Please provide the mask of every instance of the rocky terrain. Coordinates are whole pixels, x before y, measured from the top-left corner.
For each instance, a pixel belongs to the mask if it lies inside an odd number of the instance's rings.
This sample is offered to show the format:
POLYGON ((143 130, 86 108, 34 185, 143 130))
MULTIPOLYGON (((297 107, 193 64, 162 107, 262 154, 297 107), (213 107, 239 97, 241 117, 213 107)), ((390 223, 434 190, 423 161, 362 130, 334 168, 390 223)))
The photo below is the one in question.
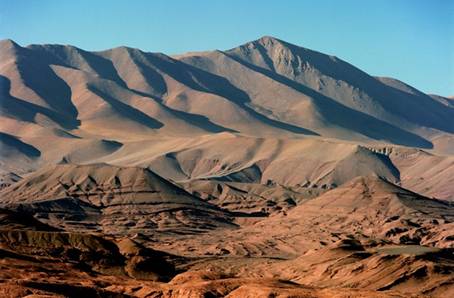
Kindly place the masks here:
POLYGON ((172 56, 122 47, 92 53, 69 45, 19 45, 11 40, 0 41, 0 297, 409 297, 454 297, 454 106, 451 98, 426 94, 396 79, 372 76, 340 59, 266 36, 230 50, 190 53, 172 56))

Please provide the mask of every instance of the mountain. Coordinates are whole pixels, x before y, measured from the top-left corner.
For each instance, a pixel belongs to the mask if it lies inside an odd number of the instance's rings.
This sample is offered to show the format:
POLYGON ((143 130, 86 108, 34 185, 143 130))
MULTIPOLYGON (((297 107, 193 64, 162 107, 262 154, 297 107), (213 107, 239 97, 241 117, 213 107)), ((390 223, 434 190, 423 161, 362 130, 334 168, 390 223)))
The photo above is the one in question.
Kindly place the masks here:
POLYGON ((411 92, 404 88, 404 84, 396 80, 376 78, 370 76, 351 65, 337 58, 296 46, 271 37, 262 38, 225 52, 219 51, 199 54, 185 55, 180 60, 208 71, 213 72, 226 78, 235 85, 246 91, 249 95, 249 104, 279 119, 310 129, 323 136, 333 136, 339 138, 346 129, 349 136, 359 134, 363 137, 425 147, 432 147, 423 140, 407 134, 409 132, 427 138, 424 134, 416 132, 422 127, 429 128, 449 133, 453 133, 452 109, 446 109, 437 101, 413 88, 411 92), (242 76, 234 75, 241 72, 242 76))
MULTIPOLYGON (((90 52, 72 46, 54 45, 32 45, 23 47, 10 40, 0 41, 1 121, 0 125, 2 153, 0 157, 1 178, 5 187, 25 174, 48 164, 55 164, 64 159, 72 163, 85 164, 102 162, 115 165, 149 167, 162 176, 176 181, 215 176, 226 176, 249 167, 261 170, 259 181, 269 178, 283 184, 339 184, 347 179, 332 178, 310 177, 288 172, 277 163, 278 172, 264 169, 281 151, 288 151, 292 160, 297 152, 307 153, 306 146, 312 142, 316 143, 310 150, 317 152, 329 142, 343 144, 359 144, 365 147, 394 148, 409 147, 421 149, 438 157, 433 159, 445 168, 424 180, 424 191, 419 182, 401 179, 405 186, 428 195, 451 200, 453 191, 447 185, 453 171, 454 109, 447 99, 425 94, 395 79, 373 77, 338 58, 293 45, 272 37, 266 36, 230 50, 185 54, 172 57, 164 54, 144 52, 138 49, 123 47, 97 52, 90 52), (243 152, 228 152, 236 141, 252 149, 243 152), (218 155, 210 150, 223 150, 218 155)), ((374 163, 365 162, 366 171, 392 178, 396 182, 401 181, 397 171, 407 171, 387 161, 388 174, 376 170, 374 163)), ((312 158, 305 171, 323 174, 317 167, 339 158, 323 154, 312 158)), ((410 180, 425 173, 427 166, 416 171, 413 166, 410 180)))
POLYGON ((158 53, 149 53, 134 49, 122 47, 100 52, 88 52, 71 46, 49 45, 32 45, 24 48, 7 39, 1 42, 1 67, 3 98, 2 115, 20 126, 44 127, 77 132, 77 135, 88 134, 93 126, 98 127, 97 136, 107 135, 120 139, 129 138, 115 127, 134 129, 136 138, 157 134, 176 135, 196 135, 226 131, 257 135, 308 135, 367 141, 381 141, 432 149, 431 137, 440 134, 454 133, 453 110, 432 97, 394 79, 372 77, 338 58, 295 46, 271 37, 264 37, 230 50, 199 53, 171 57, 158 53))

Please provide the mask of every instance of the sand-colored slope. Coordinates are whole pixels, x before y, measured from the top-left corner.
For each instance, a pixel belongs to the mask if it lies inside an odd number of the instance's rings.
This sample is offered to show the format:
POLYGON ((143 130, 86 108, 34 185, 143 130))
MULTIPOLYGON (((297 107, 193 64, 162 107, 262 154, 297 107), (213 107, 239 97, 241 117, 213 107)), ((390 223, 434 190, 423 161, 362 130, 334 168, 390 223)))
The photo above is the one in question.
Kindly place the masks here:
POLYGON ((386 156, 371 151, 364 147, 353 144, 348 144, 331 141, 322 141, 315 139, 294 139, 256 138, 224 133, 195 139, 181 138, 180 140, 167 138, 159 139, 159 144, 155 146, 153 142, 125 143, 123 147, 114 154, 101 161, 122 165, 148 166, 165 177, 178 181, 208 178, 226 177, 241 182, 239 177, 249 171, 255 171, 253 179, 258 182, 265 183, 270 180, 285 185, 305 185, 328 186, 332 184, 339 185, 354 177, 373 173, 398 182, 399 174, 386 156))
POLYGON ((344 239, 322 249, 311 251, 293 260, 276 264, 275 272, 279 272, 281 276, 296 282, 314 286, 327 287, 356 287, 381 291, 391 289, 406 293, 422 293, 426 295, 443 296, 453 292, 453 279, 451 274, 453 263, 451 252, 447 249, 436 249, 419 246, 387 246, 375 248, 365 247, 353 239, 344 239))
POLYGON ((189 194, 150 171, 145 169, 135 168, 122 168, 100 164, 87 166, 67 165, 63 164, 41 170, 28 176, 18 183, 4 189, 1 193, 2 205, 11 208, 22 208, 33 214, 50 225, 63 226, 70 230, 79 229, 99 231, 109 234, 118 234, 139 232, 150 233, 157 231, 165 232, 194 233, 218 227, 234 227, 229 222, 229 214, 189 194))
POLYGON ((334 140, 257 138, 225 133, 197 138, 159 138, 154 141, 125 143, 121 149, 98 161, 127 166, 131 165, 149 167, 164 177, 181 182, 189 180, 206 179, 267 184, 274 183, 290 187, 297 186, 328 189, 340 185, 354 177, 374 174, 400 184, 404 187, 427 196, 448 200, 453 199, 452 178, 452 157, 439 155, 420 150, 386 145, 357 145, 353 143, 345 143, 334 140))
POLYGON ((306 200, 314 197, 325 191, 325 189, 299 186, 290 187, 274 183, 263 184, 251 182, 238 182, 227 180, 229 177, 223 177, 226 179, 199 180, 183 183, 182 186, 190 192, 215 205, 234 212, 241 212, 241 214, 249 214, 252 216, 245 218, 238 218, 235 220, 242 225, 257 222, 267 215, 288 210, 292 208, 306 200))
MULTIPOLYGON (((237 282, 242 279, 248 279, 257 282, 273 279, 288 280, 289 287, 300 285, 328 289, 341 289, 346 288, 368 290, 383 294, 391 289, 393 295, 407 295, 411 297, 449 297, 453 292, 453 278, 451 272, 453 268, 453 261, 452 254, 449 249, 441 249, 419 246, 380 246, 361 243, 353 238, 345 238, 323 248, 309 251, 301 256, 290 260, 285 260, 274 258, 212 258, 192 265, 188 271, 175 277, 170 283, 182 285, 190 280, 194 283, 203 281, 219 282, 237 282)), ((272 291, 265 283, 253 289, 258 293, 272 291)), ((249 295, 248 286, 244 285, 232 293, 249 295)), ((351 297, 362 297, 360 293, 351 292, 351 297)), ((291 293, 297 297, 303 294, 296 292, 291 293)), ((369 293, 370 297, 374 297, 374 293, 369 293)))
MULTIPOLYGON (((336 233, 344 234, 348 233, 369 239, 388 239, 397 243, 403 243, 412 242, 418 244, 428 244, 437 245, 442 247, 450 242, 448 232, 454 215, 454 211, 448 203, 425 198, 394 185, 379 178, 369 177, 359 177, 344 185, 292 209, 287 216, 281 218, 277 217, 269 220, 279 227, 286 226, 293 230, 292 225, 302 227, 303 222, 309 223, 312 227, 320 225, 316 229, 323 233, 331 233, 334 238, 336 233), (438 221, 439 225, 431 223, 434 219, 438 221)), ((316 236, 316 231, 310 233, 316 236)), ((264 222, 260 224, 268 224, 264 222)))
POLYGON ((454 210, 447 202, 429 199, 396 186, 377 177, 358 177, 349 182, 318 197, 303 202, 294 208, 269 217, 231 233, 226 231, 220 238, 215 234, 208 234, 196 239, 185 238, 164 245, 184 254, 188 252, 188 248, 192 248, 192 253, 199 252, 221 255, 227 254, 249 256, 295 257, 311 249, 319 248, 342 239, 346 235, 350 235, 362 241, 377 243, 390 243, 406 245, 425 245, 439 247, 452 247, 453 243, 451 234, 453 224, 454 210))
MULTIPOLYGON (((392 289, 412 296, 418 293, 432 297, 449 297, 453 291, 453 285, 452 273, 453 259, 450 250, 430 248, 421 246, 376 246, 364 245, 352 238, 345 238, 323 248, 309 251, 296 259, 282 261, 254 262, 254 266, 250 266, 243 271, 236 271, 238 275, 245 275, 257 277, 277 277, 304 285, 326 288, 340 287, 365 289, 383 291, 392 289)), ((233 263, 219 261, 209 265, 218 265, 220 272, 235 272, 233 263)))
POLYGON ((391 161, 400 172, 401 185, 406 188, 429 197, 433 197, 445 200, 452 201, 454 197, 453 190, 454 181, 451 174, 454 168, 454 160, 453 156, 441 156, 423 151, 412 149, 405 149, 401 148, 400 150, 390 150, 388 156, 391 161))

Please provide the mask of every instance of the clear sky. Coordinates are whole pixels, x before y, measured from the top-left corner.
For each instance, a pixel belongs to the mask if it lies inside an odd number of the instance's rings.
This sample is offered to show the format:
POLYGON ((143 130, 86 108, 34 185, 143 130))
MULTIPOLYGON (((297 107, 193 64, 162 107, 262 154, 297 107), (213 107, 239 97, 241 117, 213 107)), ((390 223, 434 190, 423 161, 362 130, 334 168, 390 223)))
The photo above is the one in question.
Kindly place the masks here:
POLYGON ((425 92, 454 96, 454 1, 450 0, 331 0, 304 1, 300 0, 191 0, 118 1, 86 0, 73 1, 67 0, 0 0, 0 39, 9 38, 24 46, 33 43, 50 43, 71 44, 87 50, 100 50, 122 45, 136 47, 146 51, 161 52, 172 54, 201 50, 228 49, 266 35, 270 35, 298 45, 329 54, 335 55, 374 75, 395 77, 425 92))

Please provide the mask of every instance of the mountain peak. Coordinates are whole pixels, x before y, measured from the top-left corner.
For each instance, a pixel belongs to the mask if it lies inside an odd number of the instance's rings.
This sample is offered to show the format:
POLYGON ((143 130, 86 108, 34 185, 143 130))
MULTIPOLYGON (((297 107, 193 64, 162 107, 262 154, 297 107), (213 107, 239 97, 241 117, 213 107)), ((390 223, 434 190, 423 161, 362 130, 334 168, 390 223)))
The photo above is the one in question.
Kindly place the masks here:
POLYGON ((268 50, 272 49, 278 46, 278 47, 282 47, 287 43, 275 37, 267 35, 266 35, 254 40, 250 41, 243 44, 237 47, 233 48, 228 51, 231 51, 237 49, 257 49, 258 47, 262 47, 268 50))
POLYGON ((119 46, 117 47, 112 48, 109 50, 114 51, 125 51, 127 52, 140 51, 139 49, 127 46, 119 46))
POLYGON ((272 43, 277 42, 281 42, 283 41, 275 37, 269 35, 265 35, 265 36, 260 37, 262 38, 257 39, 257 41, 265 43, 272 43))
POLYGON ((275 48, 273 47, 279 46, 281 47, 285 45, 286 43, 283 41, 275 37, 266 35, 262 37, 247 44, 251 44, 255 45, 259 44, 265 48, 268 49, 275 48))

